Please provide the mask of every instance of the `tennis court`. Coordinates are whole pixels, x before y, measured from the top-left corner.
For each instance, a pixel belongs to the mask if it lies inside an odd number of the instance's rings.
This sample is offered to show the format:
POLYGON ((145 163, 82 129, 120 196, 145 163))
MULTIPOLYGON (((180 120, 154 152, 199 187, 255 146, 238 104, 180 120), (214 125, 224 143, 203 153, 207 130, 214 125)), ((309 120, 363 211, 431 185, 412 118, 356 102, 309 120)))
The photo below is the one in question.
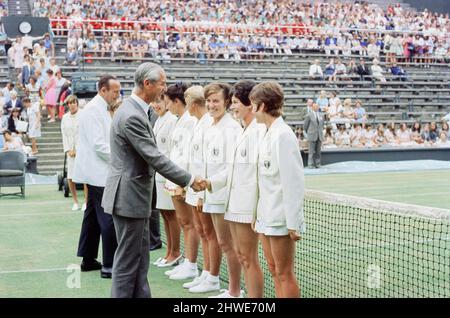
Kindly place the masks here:
MULTIPOLYGON (((296 268, 304 297, 380 297, 427 296, 450 297, 450 216, 437 209, 421 209, 411 212, 399 209, 392 213, 385 213, 382 206, 373 206, 363 200, 331 195, 328 199, 311 193, 305 203, 307 232, 299 243, 296 268)), ((80 259, 75 256, 82 216, 82 212, 70 212, 71 199, 65 199, 54 185, 28 186, 26 200, 5 197, 0 199, 0 297, 109 297, 111 281, 100 279, 98 272, 82 273, 79 288, 70 288, 73 271, 67 272, 67 267, 71 264, 79 265, 80 259)), ((308 189, 338 193, 444 209, 450 209, 450 170, 440 171, 428 171, 308 176, 306 182, 308 189)), ((183 290, 180 282, 168 280, 162 270, 151 266, 148 274, 154 297, 199 297, 183 290)), ((273 290, 267 269, 265 269, 266 283, 265 296, 273 296, 273 290)), ((164 249, 151 253, 151 260, 163 255, 164 249)))

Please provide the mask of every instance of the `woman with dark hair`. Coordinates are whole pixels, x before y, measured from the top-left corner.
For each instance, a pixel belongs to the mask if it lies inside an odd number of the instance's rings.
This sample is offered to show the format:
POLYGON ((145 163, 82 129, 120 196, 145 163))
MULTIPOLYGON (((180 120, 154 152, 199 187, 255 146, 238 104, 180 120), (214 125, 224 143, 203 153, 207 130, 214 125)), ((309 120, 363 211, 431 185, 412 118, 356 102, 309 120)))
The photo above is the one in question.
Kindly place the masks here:
POLYGON ((438 130, 436 122, 431 122, 430 127, 430 139, 432 143, 436 142, 436 141, 439 137, 439 128, 438 130))
MULTIPOLYGON (((189 86, 184 83, 180 82, 168 87, 164 96, 164 100, 170 112, 178 117, 170 138, 170 143, 171 147, 169 157, 172 161, 182 168, 187 170, 189 161, 189 146, 196 121, 196 118, 192 117, 187 110, 184 95, 189 86)), ((182 280, 198 277, 197 260, 199 238, 194 225, 192 211, 190 207, 185 201, 185 191, 177 185, 167 179, 165 184, 165 188, 169 193, 172 199, 178 221, 183 231, 185 247, 185 261, 173 269, 166 272, 170 279, 177 280, 182 280)), ((181 260, 181 255, 180 255, 171 262, 167 262, 157 266, 162 267, 172 266, 181 260)))
POLYGON ((53 74, 54 74, 53 70, 49 69, 46 72, 48 76, 48 79, 46 84, 44 88, 45 92, 44 98, 47 109, 49 121, 49 123, 54 122, 55 122, 55 110, 57 102, 56 99, 57 99, 56 92, 56 80, 53 74))
MULTIPOLYGON (((163 218, 167 242, 167 248, 166 255, 156 260, 153 264, 157 266, 168 263, 170 264, 180 257, 180 226, 177 220, 174 206, 172 201, 172 197, 163 189, 166 182, 166 178, 156 172, 155 176, 156 194, 156 208, 160 211, 163 218)), ((161 153, 168 157, 170 156, 170 138, 177 121, 177 117, 168 110, 167 105, 163 98, 151 104, 158 116, 153 128, 158 149, 161 153)))
POLYGON ((411 138, 414 142, 418 144, 422 144, 424 141, 421 136, 421 126, 420 122, 416 121, 411 128, 411 138))
POLYGON ((263 248, 265 257, 274 280, 276 296, 289 298, 300 297, 300 291, 294 271, 295 242, 301 238, 299 234, 305 231, 305 225, 303 209, 304 187, 304 181, 303 164, 295 135, 290 127, 286 124, 281 116, 284 102, 284 96, 282 88, 277 82, 267 81, 255 86, 250 93, 250 99, 257 122, 265 124, 267 131, 260 145, 258 159, 258 179, 259 197, 256 210, 256 218, 253 223, 255 230, 259 235, 263 248))
POLYGON ((232 100, 231 109, 244 128, 242 134, 238 137, 228 170, 214 176, 208 181, 208 189, 214 192, 226 187, 225 214, 223 219, 228 220, 234 249, 242 268, 249 298, 263 298, 263 274, 259 264, 258 253, 258 236, 252 229, 251 225, 258 198, 257 171, 257 161, 258 147, 266 131, 266 126, 257 123, 252 110, 249 95, 256 83, 248 80, 243 80, 234 85, 231 91, 232 100))
POLYGON ((20 109, 15 107, 16 108, 11 109, 11 113, 8 119, 8 124, 7 129, 12 133, 14 133, 18 135, 21 135, 21 132, 17 131, 16 124, 17 126, 17 123, 20 119, 20 109))

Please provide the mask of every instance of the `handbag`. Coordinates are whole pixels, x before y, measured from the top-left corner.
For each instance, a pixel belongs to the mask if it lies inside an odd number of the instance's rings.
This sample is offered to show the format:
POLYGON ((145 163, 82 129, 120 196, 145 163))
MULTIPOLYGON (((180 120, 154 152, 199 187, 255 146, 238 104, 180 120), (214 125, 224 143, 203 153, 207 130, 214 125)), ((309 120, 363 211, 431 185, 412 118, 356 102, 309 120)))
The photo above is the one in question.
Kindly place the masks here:
POLYGON ((27 132, 28 126, 28 122, 20 120, 16 122, 16 130, 19 132, 27 132))

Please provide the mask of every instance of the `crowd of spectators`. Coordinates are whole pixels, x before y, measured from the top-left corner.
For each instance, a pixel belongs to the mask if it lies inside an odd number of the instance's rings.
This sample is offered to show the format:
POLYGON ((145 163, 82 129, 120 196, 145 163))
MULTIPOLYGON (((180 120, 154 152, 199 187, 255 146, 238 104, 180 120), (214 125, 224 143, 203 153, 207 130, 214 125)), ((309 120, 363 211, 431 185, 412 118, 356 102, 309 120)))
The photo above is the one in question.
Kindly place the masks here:
MULTIPOLYGON (((332 91, 328 97, 325 91, 321 91, 318 97, 315 101, 311 99, 307 100, 307 112, 314 108, 317 103, 319 111, 323 113, 326 123, 324 131, 324 137, 323 148, 343 148, 350 147, 354 148, 393 147, 420 147, 427 146, 450 147, 450 134, 449 130, 450 118, 450 113, 442 118, 441 122, 422 123, 418 121, 409 126, 407 123, 396 124, 395 122, 391 122, 386 125, 380 123, 375 127, 368 121, 367 114, 360 99, 354 102, 347 97, 342 104, 336 93, 332 91)), ((307 135, 302 127, 297 127, 296 132, 301 148, 307 148, 307 135)))
POLYGON ((283 0, 279 1, 259 0, 235 1, 204 0, 188 1, 167 0, 163 1, 143 0, 116 1, 112 0, 83 0, 57 1, 42 0, 34 2, 34 15, 51 17, 55 34, 65 34, 69 35, 67 63, 76 64, 80 56, 83 42, 88 50, 99 51, 101 55, 113 57, 122 51, 125 56, 137 57, 158 55, 162 58, 173 57, 183 57, 187 53, 206 59, 212 57, 238 60, 244 58, 262 59, 262 52, 286 54, 308 51, 324 52, 329 55, 349 56, 353 55, 366 56, 379 60, 383 56, 390 65, 396 62, 417 62, 427 64, 432 61, 450 63, 450 57, 450 24, 448 16, 427 11, 417 12, 398 5, 383 9, 377 5, 360 2, 353 3, 283 0))

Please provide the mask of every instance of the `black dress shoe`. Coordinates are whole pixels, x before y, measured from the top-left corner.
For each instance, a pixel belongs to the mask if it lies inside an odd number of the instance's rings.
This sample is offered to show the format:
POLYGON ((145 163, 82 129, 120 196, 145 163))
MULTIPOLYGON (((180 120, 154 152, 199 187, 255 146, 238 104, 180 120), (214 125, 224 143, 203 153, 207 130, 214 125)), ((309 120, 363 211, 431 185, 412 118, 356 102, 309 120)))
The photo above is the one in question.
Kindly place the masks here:
POLYGON ((102 268, 102 264, 99 262, 95 260, 94 261, 88 262, 82 261, 81 266, 80 265, 82 273, 83 272, 99 270, 102 268))
POLYGON ((110 279, 112 278, 112 268, 110 268, 102 267, 101 270, 101 278, 110 279))
POLYGON ((162 243, 157 244, 159 245, 152 246, 150 247, 150 251, 152 251, 162 248, 162 243))

